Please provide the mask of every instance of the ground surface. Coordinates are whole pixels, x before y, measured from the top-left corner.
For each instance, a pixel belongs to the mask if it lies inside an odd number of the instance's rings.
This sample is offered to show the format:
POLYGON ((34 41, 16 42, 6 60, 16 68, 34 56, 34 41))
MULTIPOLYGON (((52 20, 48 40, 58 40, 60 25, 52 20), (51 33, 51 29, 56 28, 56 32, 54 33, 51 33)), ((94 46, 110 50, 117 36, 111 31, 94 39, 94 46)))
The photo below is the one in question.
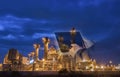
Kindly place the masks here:
POLYGON ((104 72, 106 71, 101 71, 97 72, 99 71, 89 72, 56 72, 52 71, 52 72, 47 71, 43 72, 44 71, 34 72, 18 72, 10 71, 12 72, 8 71, 10 72, 0 72, 0 77, 120 77, 120 71, 115 72, 117 71, 113 72, 109 71, 104 72))

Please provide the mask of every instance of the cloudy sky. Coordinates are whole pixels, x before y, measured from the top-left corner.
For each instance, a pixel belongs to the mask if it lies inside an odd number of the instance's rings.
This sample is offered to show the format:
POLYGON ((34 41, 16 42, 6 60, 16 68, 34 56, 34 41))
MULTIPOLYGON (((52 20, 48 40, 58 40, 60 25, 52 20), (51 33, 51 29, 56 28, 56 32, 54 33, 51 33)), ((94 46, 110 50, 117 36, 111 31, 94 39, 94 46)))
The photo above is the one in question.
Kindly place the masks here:
MULTIPOLYGON (((0 0, 0 58, 1 62, 3 58, 10 48, 15 48, 19 50, 22 54, 27 55, 29 52, 34 50, 33 47, 33 43, 40 43, 41 45, 41 51, 43 50, 41 38, 47 36, 51 38, 52 39, 54 39, 54 32, 59 31, 69 31, 73 26, 79 31, 87 38, 96 42, 94 47, 92 51, 89 52, 91 57, 96 59, 97 61, 102 63, 106 63, 110 60, 113 60, 113 63, 120 63, 120 12, 120 0, 0 0)), ((52 42, 51 45, 54 45, 54 42, 52 42)), ((40 52, 41 57, 43 53, 40 52)))

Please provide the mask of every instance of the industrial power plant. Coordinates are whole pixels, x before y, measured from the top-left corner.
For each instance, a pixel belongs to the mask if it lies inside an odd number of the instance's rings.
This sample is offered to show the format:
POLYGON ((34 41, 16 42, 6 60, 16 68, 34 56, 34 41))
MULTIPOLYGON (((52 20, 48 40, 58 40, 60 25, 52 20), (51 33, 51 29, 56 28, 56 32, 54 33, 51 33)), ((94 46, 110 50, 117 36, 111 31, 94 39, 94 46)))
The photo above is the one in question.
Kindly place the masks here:
POLYGON ((49 47, 49 43, 52 42, 50 38, 48 37, 47 36, 42 38, 42 40, 44 47, 44 54, 42 59, 39 58, 39 54, 41 46, 42 45, 38 44, 39 43, 33 44, 34 51, 29 53, 28 52, 28 56, 23 56, 17 49, 13 48, 9 49, 4 58, 4 60, 2 64, 1 65, 1 71, 60 71, 64 70, 71 71, 118 71, 120 70, 120 66, 118 66, 112 65, 112 61, 110 61, 109 65, 104 65, 97 64, 96 60, 91 58, 88 53, 88 50, 92 47, 94 46, 94 42, 85 38, 80 32, 76 31, 75 27, 74 29, 73 27, 70 31, 66 32, 55 32, 56 39, 59 47, 57 50, 54 46, 49 47))

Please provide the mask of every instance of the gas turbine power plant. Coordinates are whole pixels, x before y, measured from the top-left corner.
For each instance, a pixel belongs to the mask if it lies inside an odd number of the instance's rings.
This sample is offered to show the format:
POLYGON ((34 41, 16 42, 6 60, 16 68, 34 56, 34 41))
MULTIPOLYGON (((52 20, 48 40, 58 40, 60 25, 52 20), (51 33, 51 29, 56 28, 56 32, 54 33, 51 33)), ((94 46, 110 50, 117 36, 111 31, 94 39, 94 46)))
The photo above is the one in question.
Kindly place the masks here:
POLYGON ((110 61, 110 65, 105 65, 107 66, 100 65, 96 63, 96 60, 92 60, 89 55, 88 52, 88 51, 92 46, 93 48, 94 43, 92 41, 88 40, 82 36, 80 32, 77 32, 75 28, 72 28, 70 32, 55 32, 56 38, 59 48, 60 49, 57 49, 53 46, 49 47, 49 43, 52 42, 47 36, 42 38, 42 40, 44 47, 44 54, 42 59, 39 59, 40 45, 41 44, 33 44, 34 50, 34 51, 29 53, 27 57, 23 56, 18 51, 18 50, 13 48, 9 50, 5 57, 4 58, 3 65, 2 63, 1 70, 4 71, 59 71, 64 69, 68 71, 101 71, 105 70, 114 71, 120 70, 120 66, 119 68, 113 65, 112 66, 112 61, 110 61))

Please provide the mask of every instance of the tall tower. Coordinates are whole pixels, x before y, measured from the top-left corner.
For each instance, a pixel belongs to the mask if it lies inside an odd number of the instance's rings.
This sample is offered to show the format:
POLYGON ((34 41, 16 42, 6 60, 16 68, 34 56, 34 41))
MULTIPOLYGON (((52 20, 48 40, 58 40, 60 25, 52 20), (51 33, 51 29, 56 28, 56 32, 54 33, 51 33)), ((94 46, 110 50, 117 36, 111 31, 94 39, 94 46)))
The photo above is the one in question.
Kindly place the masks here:
POLYGON ((76 29, 73 27, 70 31, 71 36, 72 38, 71 43, 75 43, 75 39, 76 33, 76 29))
POLYGON ((38 61, 39 59, 39 51, 40 45, 38 44, 33 44, 33 46, 35 50, 35 61, 38 61))
POLYGON ((50 39, 48 37, 44 37, 43 39, 42 37, 42 40, 44 44, 44 58, 46 61, 48 54, 48 46, 50 42, 50 39))

